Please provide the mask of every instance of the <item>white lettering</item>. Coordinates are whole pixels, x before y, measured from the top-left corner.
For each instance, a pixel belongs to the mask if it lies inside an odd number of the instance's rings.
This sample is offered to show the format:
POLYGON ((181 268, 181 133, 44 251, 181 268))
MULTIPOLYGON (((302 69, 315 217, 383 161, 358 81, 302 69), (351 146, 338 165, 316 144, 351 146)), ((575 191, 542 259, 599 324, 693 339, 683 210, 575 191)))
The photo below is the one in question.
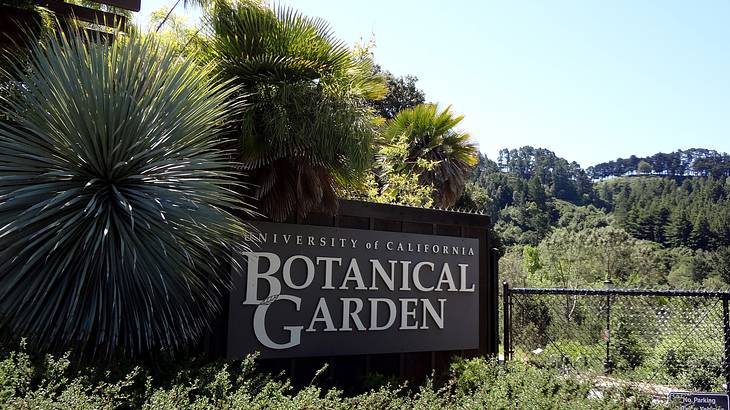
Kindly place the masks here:
POLYGON ((260 304, 262 300, 258 300, 258 283, 259 279, 263 279, 267 281, 269 285, 269 294, 264 299, 281 293, 281 285, 278 279, 271 276, 280 269, 281 263, 280 259, 276 254, 265 252, 244 252, 243 255, 247 257, 247 280, 246 299, 241 303, 249 305, 255 305, 260 304), (269 267, 267 271, 262 273, 259 272, 259 261, 262 257, 269 261, 269 267))
POLYGON ((365 327, 359 317, 359 313, 360 313, 363 307, 363 301, 358 298, 339 298, 342 302, 343 311, 342 312, 342 327, 338 330, 343 331, 351 331, 352 329, 350 326, 350 317, 355 324, 357 330, 365 330, 365 327), (353 302, 355 305, 355 310, 351 312, 351 306, 353 302))
POLYGON ((395 267, 397 261, 393 260, 389 260, 390 268, 390 275, 386 272, 379 260, 375 259, 371 259, 370 261, 372 265, 372 281, 369 290, 379 290, 375 283, 378 275, 390 291, 395 291, 395 277, 394 279, 395 267))
POLYGON ((448 263, 444 263, 440 276, 436 289, 437 292, 442 290, 441 284, 448 284, 448 291, 458 291, 449 267, 448 263))
POLYGON ((424 307, 423 311, 422 322, 420 329, 430 329, 427 325, 427 320, 426 315, 427 311, 429 315, 439 329, 443 329, 444 323, 444 304, 447 299, 438 299, 440 306, 439 313, 437 313, 435 309, 430 300, 426 299, 420 299, 424 307))
MULTIPOLYGON (((253 319, 254 325, 254 333, 258 340, 265 346, 272 349, 278 350, 290 348, 300 344, 301 332, 304 326, 283 326, 283 329, 289 332, 289 341, 284 343, 277 343, 271 340, 266 332, 265 323, 266 314, 270 304, 261 304, 256 308, 253 319)), ((280 295, 277 300, 287 300, 293 302, 296 307, 296 311, 300 311, 301 299, 297 297, 289 295, 280 295)))
POLYGON ((314 264, 311 259, 303 255, 294 255, 286 260, 283 266, 283 279, 286 285, 292 289, 300 290, 306 288, 311 285, 315 275, 314 268, 314 264), (294 261, 299 259, 304 261, 306 266, 306 278, 302 285, 298 285, 294 284, 292 277, 291 270, 291 266, 294 261))
POLYGON ((400 330, 409 330, 418 329, 418 325, 417 320, 414 325, 409 324, 409 319, 411 318, 416 319, 416 306, 418 302, 418 299, 410 298, 404 298, 400 299, 401 309, 401 321, 400 330), (409 304, 414 304, 413 308, 409 308, 409 304))
POLYGON ((333 264, 335 262, 340 266, 342 261, 341 258, 327 257, 316 257, 316 263, 318 264, 323 261, 325 262, 325 279, 324 284, 321 289, 335 289, 332 284, 332 280, 333 264))
POLYGON ((397 308, 395 303, 391 299, 383 298, 369 298, 370 306, 370 326, 367 330, 375 331, 384 330, 391 327, 394 323, 396 318, 396 314, 397 308), (386 324, 379 326, 377 322, 378 322, 378 303, 384 303, 388 306, 388 310, 389 314, 386 324))
POLYGON ((357 283, 356 290, 366 290, 366 288, 356 259, 352 258, 348 267, 346 275, 339 289, 350 289, 346 284, 350 281, 354 281, 357 283))
POLYGON ((472 284, 470 288, 466 288, 466 277, 468 265, 466 264, 459 264, 460 272, 460 284, 461 286, 459 290, 463 292, 474 292, 475 290, 475 284, 472 283, 472 284))
POLYGON ((433 287, 425 287, 421 284, 420 277, 420 271, 423 266, 427 266, 430 267, 433 273, 434 265, 432 262, 419 262, 414 266, 413 271, 413 283, 416 288, 421 291, 428 292, 433 290, 433 287))
POLYGON ((401 261, 402 271, 402 284, 400 290, 405 291, 410 291, 411 289, 409 286, 409 267, 411 263, 411 261, 401 261))
POLYGON ((311 332, 316 331, 315 324, 318 322, 323 322, 325 325, 324 331, 327 332, 336 331, 332 318, 324 297, 320 297, 314 314, 312 318, 309 326, 306 330, 306 332, 311 332))

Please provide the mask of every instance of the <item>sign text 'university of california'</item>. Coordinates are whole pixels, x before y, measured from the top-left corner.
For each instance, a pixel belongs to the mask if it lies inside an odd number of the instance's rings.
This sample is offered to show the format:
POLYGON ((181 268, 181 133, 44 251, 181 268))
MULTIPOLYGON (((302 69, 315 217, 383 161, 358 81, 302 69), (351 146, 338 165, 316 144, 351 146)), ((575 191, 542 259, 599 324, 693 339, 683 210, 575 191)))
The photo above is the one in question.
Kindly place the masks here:
POLYGON ((470 349, 478 348, 479 248, 477 239, 313 226, 264 223, 253 223, 258 231, 244 238, 250 250, 239 255, 233 263, 234 286, 230 300, 228 355, 232 359, 258 350, 263 357, 289 357, 470 349))

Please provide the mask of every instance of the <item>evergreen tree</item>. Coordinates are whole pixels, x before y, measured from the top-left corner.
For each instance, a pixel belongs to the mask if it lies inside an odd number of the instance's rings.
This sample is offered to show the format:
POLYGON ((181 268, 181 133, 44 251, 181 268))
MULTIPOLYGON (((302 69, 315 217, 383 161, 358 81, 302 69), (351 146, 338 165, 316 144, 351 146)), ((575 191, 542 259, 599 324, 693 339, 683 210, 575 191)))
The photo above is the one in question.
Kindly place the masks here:
MULTIPOLYGON (((574 206, 593 205, 611 217, 609 224, 623 228, 634 238, 652 241, 668 246, 692 246, 697 249, 710 249, 717 246, 730 245, 730 178, 659 176, 655 174, 677 175, 688 170, 700 158, 725 158, 710 150, 695 149, 643 158, 634 156, 582 170, 576 162, 569 162, 542 148, 523 147, 518 149, 500 151, 498 163, 480 158, 476 182, 486 189, 487 195, 494 200, 491 213, 496 223, 500 221, 500 211, 508 207, 524 208, 521 210, 513 209, 504 215, 522 215, 522 220, 539 220, 535 218, 527 218, 525 209, 531 201, 549 216, 550 227, 566 227, 570 220, 562 215, 568 208, 562 204, 565 200, 574 206), (632 174, 628 177, 613 178, 595 183, 588 178, 588 174, 603 177, 619 174, 632 174), (700 217, 705 220, 698 226, 689 221, 698 222, 700 217), (655 175, 634 175, 650 172, 655 175), (693 242, 689 239, 694 227, 693 242)), ((515 223, 513 218, 503 225, 513 238, 519 238, 530 232, 528 236, 534 238, 537 231, 545 231, 530 223, 515 223)))
POLYGON ((632 209, 627 212, 623 222, 622 227, 632 236, 636 238, 643 238, 642 228, 640 222, 639 209, 632 209))
POLYGON ((717 249, 713 255, 713 271, 721 277, 725 283, 730 284, 730 246, 724 246, 717 249))
POLYGON ((536 204, 539 208, 544 208, 546 200, 546 196, 545 191, 537 175, 533 175, 528 182, 527 191, 528 189, 528 199, 536 204))
POLYGON ((666 244, 666 233, 665 233, 669 219, 670 213, 669 209, 663 205, 657 208, 656 208, 652 215, 654 220, 653 233, 653 241, 664 244, 666 244))
POLYGON ((383 99, 377 100, 377 99, 368 101, 369 105, 373 107, 379 116, 387 120, 394 118, 400 111, 414 107, 425 102, 425 93, 417 87, 416 83, 419 78, 409 75, 396 77, 387 70, 382 70, 381 67, 376 65, 373 70, 375 75, 383 75, 386 81, 388 92, 383 99))
POLYGON ((708 249, 712 242, 710 228, 706 217, 703 215, 699 215, 696 219, 689 236, 689 246, 694 249, 708 249))
POLYGON ((690 234, 693 230, 693 227, 685 211, 681 209, 672 213, 669 219, 669 223, 666 229, 666 236, 668 243, 675 247, 684 246, 688 246, 690 234))
POLYGON ((638 174, 647 174, 651 173, 652 169, 652 165, 648 162, 644 160, 641 160, 637 166, 637 170, 638 174))

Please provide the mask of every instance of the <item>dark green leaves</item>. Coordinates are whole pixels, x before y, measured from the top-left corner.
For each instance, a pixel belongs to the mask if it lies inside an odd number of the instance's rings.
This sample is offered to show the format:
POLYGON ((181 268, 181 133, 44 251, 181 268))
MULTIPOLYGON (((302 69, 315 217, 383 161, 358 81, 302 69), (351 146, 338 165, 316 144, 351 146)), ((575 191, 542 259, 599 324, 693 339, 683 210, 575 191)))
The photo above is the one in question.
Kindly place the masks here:
POLYGON ((356 184, 372 162, 372 146, 376 131, 373 112, 367 103, 367 99, 382 98, 386 91, 382 78, 374 75, 370 60, 356 56, 340 41, 333 37, 330 27, 322 20, 305 17, 288 8, 269 9, 256 3, 243 1, 232 5, 222 2, 216 4, 207 18, 211 36, 204 49, 206 59, 214 63, 219 78, 239 84, 250 105, 237 126, 240 138, 237 148, 252 183, 258 186, 255 193, 263 212, 277 220, 284 220, 296 211, 301 217, 314 210, 333 211, 336 206, 336 188, 356 184))
POLYGON ((436 204, 447 207, 453 206, 463 190, 467 178, 471 170, 477 162, 477 150, 467 133, 460 132, 455 128, 464 116, 454 116, 448 107, 439 113, 436 105, 422 104, 400 112, 386 124, 384 135, 386 141, 392 144, 405 141, 408 151, 406 160, 395 165, 395 170, 401 172, 414 172, 420 175, 421 183, 433 185, 437 192, 436 204))
POLYGON ((0 316, 13 335, 24 335, 40 347, 80 346, 103 353, 120 352, 131 354, 154 349, 175 350, 196 340, 220 305, 220 292, 227 269, 227 251, 245 229, 227 210, 248 210, 234 195, 233 166, 220 146, 234 87, 226 83, 215 85, 208 80, 208 70, 183 61, 151 39, 130 36, 102 46, 81 38, 60 36, 32 49, 28 70, 17 70, 24 91, 5 102, 10 123, 0 123, 0 316))

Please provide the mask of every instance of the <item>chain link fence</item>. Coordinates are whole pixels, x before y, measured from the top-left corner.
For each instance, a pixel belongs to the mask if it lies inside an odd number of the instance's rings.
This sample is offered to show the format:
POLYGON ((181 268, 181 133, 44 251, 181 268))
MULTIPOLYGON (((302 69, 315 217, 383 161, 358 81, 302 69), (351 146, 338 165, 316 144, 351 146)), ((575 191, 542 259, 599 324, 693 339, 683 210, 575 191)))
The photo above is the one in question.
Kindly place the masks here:
POLYGON ((725 390, 730 377, 727 354, 730 343, 730 327, 728 321, 728 304, 730 293, 718 292, 667 291, 614 289, 562 289, 510 288, 506 283, 503 288, 503 337, 505 358, 527 362, 540 366, 556 368, 590 377, 599 384, 630 384, 650 393, 662 395, 674 390, 707 391, 725 390))

